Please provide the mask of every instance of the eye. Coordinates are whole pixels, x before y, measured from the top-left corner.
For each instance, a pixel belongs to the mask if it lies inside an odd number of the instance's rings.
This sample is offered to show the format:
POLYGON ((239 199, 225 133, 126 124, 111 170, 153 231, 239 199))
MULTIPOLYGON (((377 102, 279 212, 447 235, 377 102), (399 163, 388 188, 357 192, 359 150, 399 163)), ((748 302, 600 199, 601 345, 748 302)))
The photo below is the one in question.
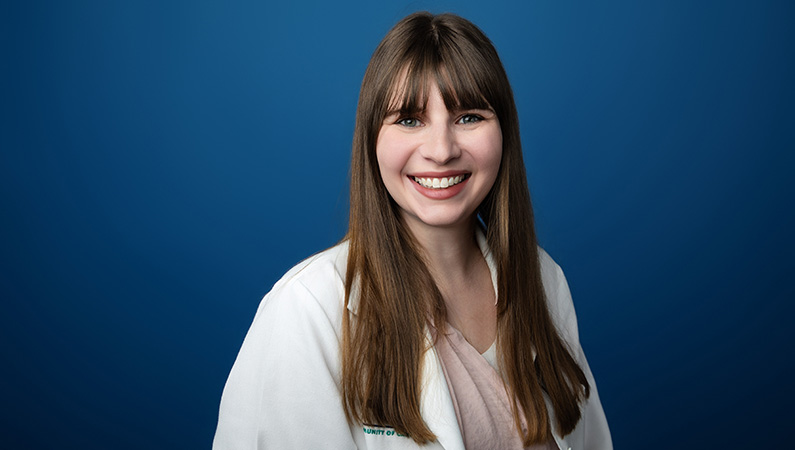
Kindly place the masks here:
POLYGON ((418 127, 421 123, 418 119, 410 117, 407 117, 397 120, 396 124, 398 124, 408 128, 411 128, 418 127))
POLYGON ((481 116, 476 114, 465 114, 459 119, 459 123, 464 124, 470 124, 479 122, 485 119, 481 116))

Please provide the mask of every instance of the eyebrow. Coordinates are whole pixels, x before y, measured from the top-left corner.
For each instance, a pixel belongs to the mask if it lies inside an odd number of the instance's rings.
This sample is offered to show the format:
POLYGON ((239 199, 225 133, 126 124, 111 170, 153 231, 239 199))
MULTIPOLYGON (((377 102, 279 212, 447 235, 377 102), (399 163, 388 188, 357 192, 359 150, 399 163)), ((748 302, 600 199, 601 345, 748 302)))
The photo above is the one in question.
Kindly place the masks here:
MULTIPOLYGON (((413 110, 406 108, 395 108, 387 110, 385 117, 389 117, 393 115, 408 115, 421 114, 425 112, 425 108, 421 109, 413 110)), ((459 113, 467 111, 488 111, 494 113, 496 113, 492 107, 488 106, 484 107, 457 107, 447 110, 455 113, 459 113)))
POLYGON ((409 115, 420 114, 424 113, 426 108, 408 108, 402 107, 400 108, 393 108, 386 111, 386 117, 397 114, 400 115, 409 115))

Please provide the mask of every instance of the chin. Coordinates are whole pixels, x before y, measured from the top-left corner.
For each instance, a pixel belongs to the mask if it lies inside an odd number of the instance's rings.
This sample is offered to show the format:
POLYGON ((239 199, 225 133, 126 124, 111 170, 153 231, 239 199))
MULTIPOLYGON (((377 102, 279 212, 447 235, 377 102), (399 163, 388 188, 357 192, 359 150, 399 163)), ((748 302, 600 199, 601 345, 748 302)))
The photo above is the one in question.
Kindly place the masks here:
POLYGON ((466 223, 471 216, 471 214, 429 214, 425 215, 419 215, 415 217, 416 220, 427 226, 445 228, 459 226, 466 223))

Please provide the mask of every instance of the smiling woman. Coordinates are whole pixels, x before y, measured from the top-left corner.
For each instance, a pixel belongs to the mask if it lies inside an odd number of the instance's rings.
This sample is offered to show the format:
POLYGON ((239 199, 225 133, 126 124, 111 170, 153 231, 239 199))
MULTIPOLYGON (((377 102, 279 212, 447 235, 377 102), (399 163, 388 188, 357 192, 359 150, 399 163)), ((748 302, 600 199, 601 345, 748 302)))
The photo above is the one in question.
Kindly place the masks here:
POLYGON ((387 115, 379 132, 376 148, 378 164, 383 182, 392 198, 400 207, 400 215, 415 236, 426 227, 459 225, 469 221, 493 185, 499 168, 502 151, 502 136, 498 119, 491 109, 462 109, 448 110, 435 83, 429 82, 429 92, 424 111, 415 112, 415 117, 409 117, 399 111, 387 115))
POLYGON ((611 440, 594 381, 578 339, 576 318, 565 277, 553 260, 537 246, 519 136, 517 115, 509 82, 493 45, 477 27, 456 15, 416 13, 400 21, 376 48, 364 76, 358 105, 351 166, 351 207, 348 234, 339 245, 313 256, 289 271, 264 298, 224 388, 214 449, 304 448, 611 449, 611 440))

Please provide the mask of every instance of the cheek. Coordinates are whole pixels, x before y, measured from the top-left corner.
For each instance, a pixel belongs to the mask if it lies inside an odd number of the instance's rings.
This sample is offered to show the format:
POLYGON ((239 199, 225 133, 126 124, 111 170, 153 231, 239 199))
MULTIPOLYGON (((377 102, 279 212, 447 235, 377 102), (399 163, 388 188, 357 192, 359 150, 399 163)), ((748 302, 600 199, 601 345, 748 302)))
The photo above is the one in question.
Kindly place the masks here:
POLYGON ((405 145, 401 144, 400 140, 396 139, 388 132, 382 130, 379 134, 376 149, 376 155, 378 164, 382 177, 387 185, 390 185, 388 180, 402 177, 402 171, 406 164, 410 155, 405 149, 405 145))
POLYGON ((485 170, 492 174, 493 177, 495 177, 501 163, 503 148, 502 134, 498 131, 485 136, 481 147, 483 150, 480 155, 480 166, 485 170))

